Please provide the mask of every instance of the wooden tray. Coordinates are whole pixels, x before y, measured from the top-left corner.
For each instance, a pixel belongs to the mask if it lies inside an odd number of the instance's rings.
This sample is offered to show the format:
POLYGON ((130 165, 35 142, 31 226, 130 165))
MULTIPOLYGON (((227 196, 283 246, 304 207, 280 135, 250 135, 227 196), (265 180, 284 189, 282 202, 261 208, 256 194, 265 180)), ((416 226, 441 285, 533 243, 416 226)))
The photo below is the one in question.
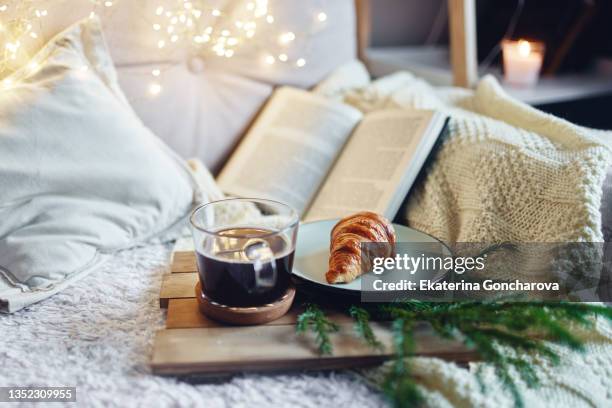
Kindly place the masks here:
MULTIPOLYGON (((160 298, 160 306, 167 309, 166 329, 156 332, 151 366, 154 373, 162 375, 199 375, 210 376, 227 375, 251 371, 280 371, 314 369, 318 370, 349 368, 380 363, 390 356, 392 349, 391 333, 386 323, 373 323, 373 329, 384 346, 384 351, 376 351, 366 345, 354 334, 352 319, 340 312, 330 309, 326 311, 329 317, 340 325, 340 332, 332 336, 334 354, 330 356, 319 356, 313 335, 296 335, 294 322, 301 311, 300 299, 296 298, 293 307, 285 316, 264 325, 243 327, 224 325, 208 318, 200 313, 194 289, 198 279, 194 253, 190 251, 173 253, 171 272, 163 277, 160 298)), ((441 339, 426 327, 417 329, 416 340, 416 355, 433 356, 461 362, 475 360, 475 354, 459 343, 441 339)))

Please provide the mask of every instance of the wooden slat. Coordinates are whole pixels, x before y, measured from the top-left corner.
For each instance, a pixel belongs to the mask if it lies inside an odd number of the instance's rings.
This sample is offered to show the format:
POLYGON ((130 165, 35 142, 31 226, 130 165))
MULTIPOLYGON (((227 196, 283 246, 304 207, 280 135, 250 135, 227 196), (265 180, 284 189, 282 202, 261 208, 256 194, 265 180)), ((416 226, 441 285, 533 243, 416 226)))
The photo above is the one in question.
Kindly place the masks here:
POLYGON ((450 45, 451 63, 453 74, 453 84, 457 86, 470 88, 474 86, 478 78, 478 73, 477 50, 475 0, 448 0, 450 45))
MULTIPOLYGON (((390 356, 392 348, 392 333, 384 324, 372 323, 374 332, 385 348, 381 351, 375 351, 354 335, 352 324, 340 324, 340 332, 332 336, 334 354, 330 356, 321 356, 317 353, 315 340, 312 335, 297 335, 293 325, 269 325, 245 327, 220 327, 162 330, 156 334, 152 363, 153 372, 157 374, 170 375, 201 374, 224 374, 251 371, 279 371, 313 369, 331 369, 348 368, 379 363, 390 356)), ((416 355, 433 356, 459 361, 473 360, 476 355, 459 343, 444 340, 432 334, 430 330, 420 331, 416 334, 416 355)))
POLYGON ((176 273, 197 272, 197 266, 194 251, 178 251, 173 253, 172 263, 171 268, 171 273, 176 273))
POLYGON ((160 295, 160 307, 167 308, 169 299, 188 298, 195 298, 195 286, 198 280, 198 274, 194 272, 190 273, 185 273, 167 274, 163 276, 162 281, 160 295))
MULTIPOLYGON (((227 327, 227 325, 215 321, 205 316, 199 311, 197 299, 193 298, 185 298, 181 299, 169 299, 166 325, 166 329, 193 328, 222 327, 227 327)), ((266 325, 289 325, 294 326, 297 320, 297 317, 303 310, 302 306, 294 305, 294 307, 284 316, 266 325)), ((336 311, 327 310, 326 315, 333 321, 337 323, 349 323, 352 321, 350 317, 336 311)))
POLYGON ((371 33, 371 7, 370 0, 355 0, 357 32, 357 51, 358 57, 363 63, 367 65, 366 52, 367 47, 369 46, 371 33))
POLYGON ((183 298, 181 299, 169 299, 167 308, 166 327, 168 329, 182 328, 215 327, 221 326, 220 324, 208 318, 199 312, 197 300, 196 298, 183 298))

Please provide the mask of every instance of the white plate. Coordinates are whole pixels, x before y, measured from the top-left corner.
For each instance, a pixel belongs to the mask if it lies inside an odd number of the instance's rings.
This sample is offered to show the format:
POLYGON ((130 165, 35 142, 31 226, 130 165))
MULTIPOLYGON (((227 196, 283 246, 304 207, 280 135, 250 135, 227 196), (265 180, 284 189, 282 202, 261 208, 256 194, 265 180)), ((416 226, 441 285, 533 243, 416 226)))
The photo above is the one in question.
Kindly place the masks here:
MULTIPOLYGON (((340 219, 334 219, 300 224, 299 228, 292 274, 311 282, 329 288, 357 293, 361 291, 361 277, 347 284, 328 284, 325 277, 328 267, 330 234, 333 227, 340 219)), ((398 243, 431 243, 440 244, 440 241, 427 234, 411 228, 397 224, 393 224, 396 234, 398 243)), ((450 250, 444 245, 442 256, 450 256, 450 250)), ((447 272, 442 272, 440 276, 432 277, 434 281, 442 279, 447 272)))

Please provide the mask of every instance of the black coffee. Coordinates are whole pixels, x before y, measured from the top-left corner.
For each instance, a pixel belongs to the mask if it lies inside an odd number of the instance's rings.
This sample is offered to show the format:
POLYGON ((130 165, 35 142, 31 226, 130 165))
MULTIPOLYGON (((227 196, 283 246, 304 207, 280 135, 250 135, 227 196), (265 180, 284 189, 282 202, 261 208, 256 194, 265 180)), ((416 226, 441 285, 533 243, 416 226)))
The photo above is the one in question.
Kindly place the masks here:
POLYGON ((269 230, 256 228, 232 228, 223 230, 217 232, 220 238, 208 240, 205 248, 200 248, 196 251, 198 268, 200 280, 204 294, 213 301, 230 306, 256 306, 273 302, 283 295, 289 285, 294 253, 290 243, 281 235, 261 236, 274 232, 269 230), (257 253, 262 244, 269 246, 260 254, 267 255, 263 258, 277 265, 275 274, 268 265, 264 265, 257 277, 255 268, 257 253))

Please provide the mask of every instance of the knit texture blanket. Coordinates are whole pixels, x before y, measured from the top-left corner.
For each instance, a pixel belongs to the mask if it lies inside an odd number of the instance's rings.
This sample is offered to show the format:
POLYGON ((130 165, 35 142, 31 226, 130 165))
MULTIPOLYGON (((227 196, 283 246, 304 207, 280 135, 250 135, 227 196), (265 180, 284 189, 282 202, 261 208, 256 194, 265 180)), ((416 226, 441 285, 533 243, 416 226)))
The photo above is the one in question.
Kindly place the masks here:
POLYGON ((530 242, 602 242, 600 209, 602 186, 611 158, 610 149, 601 141, 601 134, 532 108, 508 96, 493 77, 484 77, 474 92, 447 88, 435 88, 407 73, 399 73, 374 82, 370 86, 348 92, 344 99, 364 111, 392 108, 416 108, 437 110, 449 114, 448 137, 442 145, 424 180, 411 195, 405 217, 409 225, 429 233, 446 242, 492 242, 505 241, 530 242))

